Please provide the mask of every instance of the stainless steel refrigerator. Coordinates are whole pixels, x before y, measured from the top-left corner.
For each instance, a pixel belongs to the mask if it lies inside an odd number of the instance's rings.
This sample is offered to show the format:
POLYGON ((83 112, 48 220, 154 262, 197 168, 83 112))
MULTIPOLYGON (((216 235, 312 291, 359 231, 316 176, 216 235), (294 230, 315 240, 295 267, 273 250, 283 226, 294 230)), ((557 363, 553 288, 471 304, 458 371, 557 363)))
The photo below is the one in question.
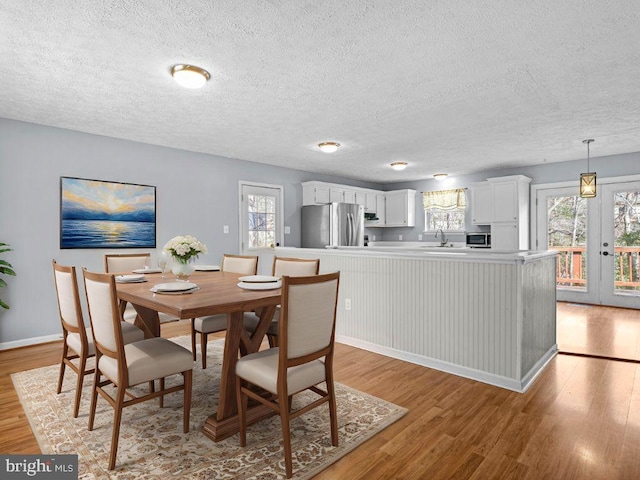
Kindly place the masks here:
POLYGON ((362 205, 332 202, 324 205, 302 206, 302 248, 320 248, 344 246, 364 246, 364 209, 362 205))

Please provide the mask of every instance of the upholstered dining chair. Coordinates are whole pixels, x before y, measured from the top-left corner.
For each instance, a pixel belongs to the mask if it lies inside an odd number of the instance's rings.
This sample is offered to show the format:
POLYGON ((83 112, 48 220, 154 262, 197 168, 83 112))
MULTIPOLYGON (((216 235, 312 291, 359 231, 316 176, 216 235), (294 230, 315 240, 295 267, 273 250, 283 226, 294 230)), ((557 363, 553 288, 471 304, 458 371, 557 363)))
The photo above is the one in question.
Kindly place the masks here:
MULTIPOLYGON (((291 258, 279 257, 275 256, 273 260, 272 271, 273 276, 281 277, 285 275, 290 276, 304 276, 317 275, 319 271, 319 259, 291 258)), ((278 320, 280 313, 280 308, 277 308, 272 321, 267 331, 267 335, 270 347, 277 347, 278 320)), ((244 313, 244 327, 250 332, 254 332, 258 325, 260 319, 255 313, 249 312, 244 313)))
POLYGON ((247 402, 249 398, 268 406, 280 415, 283 435, 286 475, 289 479, 292 475, 292 454, 290 428, 291 420, 324 403, 328 402, 332 445, 338 446, 338 428, 333 373, 335 322, 340 272, 303 277, 283 276, 281 313, 279 324, 279 346, 247 355, 239 359, 236 365, 236 390, 240 427, 240 445, 246 447, 247 402), (292 410, 291 396, 308 389, 318 394, 320 398, 296 410, 292 410), (262 396, 251 389, 251 384, 273 394, 275 398, 262 396), (326 381, 326 390, 319 389, 317 385, 326 381))
POLYGON ((150 267, 150 253, 145 253, 113 254, 104 254, 104 264, 105 272, 110 273, 130 273, 135 269, 141 269, 146 267, 150 267))
MULTIPOLYGON (((200 333, 201 346, 202 368, 206 369, 206 355, 208 335, 214 333, 226 330, 227 326, 227 315, 223 314, 218 314, 205 317, 192 318, 191 341, 193 361, 196 361, 196 333, 200 333)), ((221 271, 241 274, 246 275, 254 275, 257 273, 258 261, 258 256, 242 256, 238 255, 224 254, 221 265, 221 271)))
MULTIPOLYGON (((150 253, 115 254, 104 254, 104 262, 105 272, 115 274, 122 273, 126 274, 130 273, 134 270, 143 269, 150 266, 150 253)), ((134 307, 128 303, 121 301, 119 305, 123 318, 126 322, 133 323, 137 317, 137 313, 134 307)), ((160 324, 178 321, 179 319, 173 316, 160 312, 158 312, 160 324)))
MULTIPOLYGON (((89 374, 94 373, 94 369, 87 369, 87 360, 95 355, 95 347, 92 332, 86 329, 80 302, 76 271, 74 266, 62 266, 52 259, 53 272, 63 336, 63 346, 57 390, 57 394, 61 394, 65 371, 67 366, 75 372, 77 376, 76 390, 73 414, 74 418, 78 416, 84 377, 89 374)), ((131 324, 123 323, 122 327, 124 344, 144 339, 144 332, 131 324)))
POLYGON ((189 351, 169 340, 159 337, 147 339, 127 344, 123 340, 122 322, 118 307, 114 275, 95 273, 83 269, 83 274, 90 320, 94 336, 96 352, 96 365, 92 393, 88 429, 93 430, 98 394, 105 398, 114 409, 113 433, 108 467, 111 471, 115 466, 122 412, 125 407, 159 397, 161 408, 164 395, 182 390, 184 394, 183 407, 183 432, 188 434, 192 392, 192 374, 193 362, 189 351), (159 391, 152 387, 148 393, 136 397, 128 388, 147 382, 152 383, 159 379, 159 391), (165 388, 165 377, 180 374, 184 377, 182 383, 171 387, 165 388), (105 387, 112 384, 116 389, 113 397, 105 387))

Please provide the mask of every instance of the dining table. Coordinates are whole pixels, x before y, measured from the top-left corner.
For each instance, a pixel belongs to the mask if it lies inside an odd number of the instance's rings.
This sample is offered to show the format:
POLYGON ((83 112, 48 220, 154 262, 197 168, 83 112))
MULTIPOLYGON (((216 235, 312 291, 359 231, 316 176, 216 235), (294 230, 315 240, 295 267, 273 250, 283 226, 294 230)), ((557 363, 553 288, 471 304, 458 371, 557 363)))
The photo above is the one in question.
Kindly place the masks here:
MULTIPOLYGON (((235 392, 235 368, 238 357, 258 351, 271 322, 277 305, 281 303, 281 288, 253 290, 238 287, 240 274, 218 271, 195 271, 189 281, 197 285, 197 289, 181 295, 174 292, 157 293, 153 291, 156 285, 173 281, 157 273, 144 274, 144 281, 121 283, 116 282, 117 296, 121 302, 129 302, 135 309, 137 313, 135 324, 144 331, 146 339, 160 336, 159 311, 181 319, 188 319, 219 314, 227 314, 227 325, 222 364, 217 411, 207 418, 202 428, 203 433, 212 440, 219 441, 240 431, 235 392), (243 312, 256 312, 260 318, 257 328, 253 333, 248 332, 243 326, 243 312)), ((253 423, 274 414, 269 408, 259 404, 248 409, 247 422, 253 423)))

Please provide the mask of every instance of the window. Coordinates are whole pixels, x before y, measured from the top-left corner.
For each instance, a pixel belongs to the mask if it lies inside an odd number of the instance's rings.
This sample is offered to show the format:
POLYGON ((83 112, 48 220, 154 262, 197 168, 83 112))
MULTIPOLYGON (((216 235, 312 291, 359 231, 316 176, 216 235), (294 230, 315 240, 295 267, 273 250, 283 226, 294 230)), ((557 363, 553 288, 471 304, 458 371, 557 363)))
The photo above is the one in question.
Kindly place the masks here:
POLYGON ((241 235, 241 244, 240 253, 245 254, 255 254, 255 250, 273 248, 281 243, 282 222, 281 215, 282 208, 281 199, 282 187, 263 184, 258 185, 240 182, 241 197, 240 218, 242 228, 241 235))
POLYGON ((251 194, 248 197, 249 212, 248 216, 249 224, 249 248, 264 248, 273 247, 275 243, 275 198, 270 196, 266 196, 251 194))
POLYGON ((436 231, 440 229, 451 232, 464 232, 465 226, 466 194, 464 189, 453 189, 428 192, 423 192, 423 205, 425 213, 425 231, 436 231))

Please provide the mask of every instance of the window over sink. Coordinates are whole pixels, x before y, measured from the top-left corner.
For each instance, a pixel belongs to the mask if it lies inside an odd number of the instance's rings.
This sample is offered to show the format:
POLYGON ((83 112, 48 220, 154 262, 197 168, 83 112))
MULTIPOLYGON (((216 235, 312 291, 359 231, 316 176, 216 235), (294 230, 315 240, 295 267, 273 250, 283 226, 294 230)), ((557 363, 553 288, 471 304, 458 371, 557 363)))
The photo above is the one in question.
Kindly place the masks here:
POLYGON ((425 216, 425 231, 432 232, 436 232, 441 229, 448 232, 464 232, 465 228, 466 196, 465 189, 460 189, 444 190, 427 192, 423 192, 423 205, 425 216))

